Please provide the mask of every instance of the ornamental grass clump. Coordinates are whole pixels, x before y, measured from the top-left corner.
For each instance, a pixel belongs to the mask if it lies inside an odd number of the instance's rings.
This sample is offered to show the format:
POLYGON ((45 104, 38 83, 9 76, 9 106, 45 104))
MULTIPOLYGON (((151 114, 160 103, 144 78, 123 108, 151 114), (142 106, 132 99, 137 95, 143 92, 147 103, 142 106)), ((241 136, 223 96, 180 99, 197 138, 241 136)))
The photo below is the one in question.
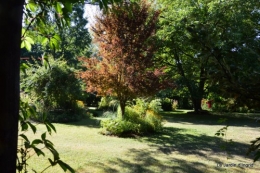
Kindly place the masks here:
POLYGON ((123 120, 122 117, 118 116, 115 118, 111 118, 104 120, 101 121, 101 134, 108 135, 122 136, 143 135, 154 133, 160 131, 162 128, 162 117, 158 114, 157 110, 159 109, 154 110, 149 107, 150 104, 141 99, 137 99, 135 105, 127 106, 125 110, 125 115, 123 120))

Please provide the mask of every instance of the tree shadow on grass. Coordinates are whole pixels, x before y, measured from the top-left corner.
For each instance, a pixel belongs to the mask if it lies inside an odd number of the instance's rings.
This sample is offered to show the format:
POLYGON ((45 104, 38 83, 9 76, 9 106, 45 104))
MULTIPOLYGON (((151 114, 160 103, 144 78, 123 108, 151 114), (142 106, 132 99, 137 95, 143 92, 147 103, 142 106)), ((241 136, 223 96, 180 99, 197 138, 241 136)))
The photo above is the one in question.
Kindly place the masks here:
POLYGON ((246 144, 237 142, 230 142, 226 143, 222 138, 215 136, 208 136, 204 134, 195 134, 197 133, 192 134, 192 130, 184 129, 169 127, 165 127, 162 132, 152 135, 148 137, 142 138, 141 141, 149 143, 150 146, 155 148, 159 151, 165 154, 172 154, 172 152, 177 152, 184 155, 192 154, 204 157, 208 157, 208 155, 213 153, 216 155, 223 155, 224 151, 221 146, 225 146, 229 156, 237 156, 246 157, 246 152, 250 144, 246 144))
MULTIPOLYGON (((146 150, 130 149, 129 151, 125 153, 128 156, 128 160, 119 158, 103 163, 99 162, 95 163, 93 163, 90 165, 86 165, 88 168, 93 167, 98 171, 92 171, 94 172, 117 173, 176 173, 180 172, 191 173, 204 173, 206 170, 207 165, 199 162, 192 162, 186 161, 182 159, 174 159, 170 158, 165 161, 160 160, 160 159, 150 151, 146 150)), ((220 172, 221 168, 216 167, 220 172)))
POLYGON ((177 158, 170 158, 164 157, 164 160, 162 160, 155 154, 149 150, 141 150, 132 148, 125 153, 128 157, 128 159, 123 159, 119 158, 103 163, 100 162, 89 165, 90 167, 94 167, 99 171, 94 171, 94 172, 117 173, 174 173, 194 173, 217 172, 222 172, 225 170, 222 168, 217 166, 217 164, 212 167, 214 168, 209 168, 209 164, 208 166, 207 163, 203 163, 199 161, 191 161, 183 159, 177 158))
POLYGON ((170 112, 162 112, 161 114, 165 120, 166 119, 168 122, 177 123, 189 123, 194 124, 213 125, 222 125, 217 121, 222 118, 226 119, 228 120, 224 123, 230 126, 237 126, 256 127, 260 127, 260 123, 258 123, 255 119, 248 117, 235 117, 223 115, 216 115, 210 114, 204 115, 186 114, 181 114, 170 112))
POLYGON ((100 128, 100 120, 99 120, 95 118, 91 118, 85 117, 87 118, 83 118, 82 120, 74 122, 66 123, 66 125, 75 126, 83 126, 93 128, 100 128))
MULTIPOLYGON (((110 165, 116 164, 123 168, 124 169, 123 171, 119 170, 115 171, 119 173, 121 172, 132 173, 156 173, 154 172, 162 173, 166 173, 164 172, 171 173, 185 172, 200 173, 204 173, 203 167, 207 166, 202 163, 196 162, 188 162, 184 160, 180 159, 173 159, 169 158, 167 161, 163 161, 159 159, 153 154, 149 151, 139 150, 135 149, 131 149, 126 153, 128 154, 130 158, 134 158, 134 160, 130 161, 128 161, 120 159, 120 158, 114 161, 110 161, 110 165)), ((104 168, 106 173, 108 168, 104 168)))
MULTIPOLYGON (((175 128, 166 126, 162 132, 146 137, 138 138, 137 140, 146 144, 150 147, 145 149, 140 149, 133 147, 123 154, 127 156, 127 157, 112 159, 105 162, 97 162, 87 166, 100 170, 96 172, 117 173, 159 173, 193 173, 216 172, 244 172, 248 168, 239 167, 227 168, 219 167, 216 165, 227 162, 227 156, 224 150, 219 147, 225 143, 223 139, 218 137, 212 136, 202 135, 194 133, 194 134, 188 129, 175 128)), ((247 164, 252 163, 252 156, 248 157, 245 156, 248 145, 243 143, 233 142, 231 146, 227 146, 228 154, 231 160, 236 164, 241 163, 241 160, 236 160, 235 156, 240 156, 246 165, 247 164)), ((250 168, 250 171, 254 171, 258 168, 250 168)))
POLYGON ((86 117, 79 121, 74 122, 66 123, 66 125, 79 126, 83 126, 93 128, 100 128, 100 123, 102 119, 106 119, 107 118, 103 116, 104 112, 107 112, 103 110, 87 110, 89 111, 87 112, 92 114, 91 117, 86 117))

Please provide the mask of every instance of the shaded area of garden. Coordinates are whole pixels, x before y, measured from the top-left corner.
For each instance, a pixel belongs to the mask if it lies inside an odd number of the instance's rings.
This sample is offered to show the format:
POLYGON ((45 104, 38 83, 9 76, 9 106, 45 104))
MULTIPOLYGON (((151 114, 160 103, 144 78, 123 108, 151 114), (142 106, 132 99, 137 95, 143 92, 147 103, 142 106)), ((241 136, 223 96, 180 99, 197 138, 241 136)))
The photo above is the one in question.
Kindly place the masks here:
POLYGON ((179 111, 175 112, 163 112, 161 113, 165 119, 169 122, 180 123, 190 123, 200 125, 198 124, 209 125, 220 125, 220 123, 218 121, 221 119, 226 119, 225 125, 226 124, 232 126, 238 126, 259 127, 260 125, 260 123, 256 121, 256 118, 254 117, 260 117, 260 115, 258 114, 253 114, 253 116, 247 115, 241 115, 241 117, 237 117, 231 114, 226 113, 226 114, 201 114, 191 114, 179 111))
MULTIPOLYGON (((180 159, 170 159, 166 161, 166 163, 161 161, 154 156, 150 151, 145 151, 133 149, 131 149, 127 154, 130 158, 135 158, 135 160, 131 162, 132 161, 124 160, 119 158, 106 164, 107 163, 102 163, 100 162, 94 165, 98 169, 103 171, 100 172, 111 172, 118 173, 122 172, 131 173, 140 173, 144 172, 148 173, 161 172, 192 172, 201 173, 205 172, 205 169, 206 165, 199 162, 188 162, 184 160, 180 159), (121 167, 122 169, 120 170, 115 168, 114 169, 112 165, 116 165, 121 167)), ((217 168, 218 171, 222 170, 217 168)))
MULTIPOLYGON (((214 136, 215 132, 213 129, 211 135, 207 134, 209 132, 202 133, 203 129, 199 130, 190 128, 189 124, 191 124, 199 129, 201 125, 205 125, 210 129, 212 125, 217 125, 221 127, 222 125, 217 122, 220 117, 215 115, 203 115, 175 114, 168 112, 164 112, 163 115, 167 123, 161 132, 149 136, 136 138, 136 140, 149 146, 147 149, 138 149, 134 146, 130 148, 124 153, 127 157, 112 159, 107 162, 96 162, 86 166, 86 167, 94 167, 102 172, 122 172, 137 173, 145 172, 149 173, 156 172, 167 172, 171 173, 180 172, 196 172, 194 173, 231 171, 236 172, 256 172, 260 165, 255 162, 253 168, 248 168, 236 166, 227 168, 223 167, 218 167, 217 164, 230 163, 238 164, 240 163, 249 164, 253 163, 252 159, 252 155, 246 157, 246 153, 249 145, 245 139, 243 142, 234 141, 230 142, 226 142, 224 138, 214 136), (178 123, 178 128, 173 126, 178 123), (226 147, 224 150, 222 146, 226 147)), ((258 127, 256 122, 249 118, 232 118, 228 120, 229 125, 238 127, 242 131, 247 129, 250 127, 258 131, 258 127)))
MULTIPOLYGON (((208 136, 204 134, 195 134, 193 135, 191 130, 169 127, 165 127, 161 133, 147 137, 142 139, 142 141, 148 142, 151 147, 155 147, 159 151, 167 155, 174 153, 172 152, 177 152, 184 155, 194 154, 199 156, 208 157, 211 153, 218 154, 222 155, 225 151, 219 147, 226 142, 222 139, 215 136, 208 136), (185 134, 187 130, 190 133, 185 134), (210 152, 206 154, 205 152, 210 152)), ((232 142, 232 144, 227 144, 227 150, 231 156, 237 155, 242 157, 246 155, 246 152, 249 145, 247 144, 236 142, 232 142)))

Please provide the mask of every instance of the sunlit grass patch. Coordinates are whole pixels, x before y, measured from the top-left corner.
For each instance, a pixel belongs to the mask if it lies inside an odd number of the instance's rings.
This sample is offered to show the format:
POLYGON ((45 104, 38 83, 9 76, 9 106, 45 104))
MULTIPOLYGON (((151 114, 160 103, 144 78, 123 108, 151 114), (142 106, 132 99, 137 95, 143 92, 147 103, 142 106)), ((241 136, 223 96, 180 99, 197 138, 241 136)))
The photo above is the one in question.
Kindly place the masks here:
MULTIPOLYGON (((245 156, 250 141, 259 136, 260 132, 258 124, 254 121, 249 119, 247 120, 231 119, 227 121, 229 125, 226 138, 234 140, 234 145, 228 148, 231 157, 227 158, 226 152, 219 147, 224 141, 222 138, 215 136, 216 131, 226 125, 217 123, 218 117, 205 117, 167 112, 164 116, 164 127, 162 131, 158 133, 144 137, 134 138, 123 138, 100 135, 99 122, 100 118, 86 119, 80 122, 72 124, 55 124, 57 130, 57 134, 53 134, 50 138, 59 152, 62 159, 73 167, 78 173, 95 173, 118 172, 130 173, 137 172, 164 172, 168 173, 179 172, 247 172, 255 173, 260 167, 259 162, 254 163, 253 168, 237 167, 218 167, 217 164, 222 163, 232 163, 236 164, 243 163, 247 164, 252 163, 252 159, 245 156)), ((39 172, 42 168, 48 165, 46 158, 34 156, 30 160, 29 164, 39 172)), ((50 173, 58 173, 63 171, 58 167, 52 167, 45 172, 50 173)), ((40 124, 38 127, 40 131, 44 129, 40 124)), ((27 136, 33 136, 31 133, 27 136)))

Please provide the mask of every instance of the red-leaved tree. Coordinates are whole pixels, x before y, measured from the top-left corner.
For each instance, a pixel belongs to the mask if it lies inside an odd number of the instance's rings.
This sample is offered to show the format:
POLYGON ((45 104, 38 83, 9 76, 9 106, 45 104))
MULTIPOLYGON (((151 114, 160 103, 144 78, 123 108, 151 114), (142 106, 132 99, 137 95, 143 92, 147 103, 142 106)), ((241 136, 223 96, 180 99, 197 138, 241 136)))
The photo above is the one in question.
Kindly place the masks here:
POLYGON ((81 58, 87 70, 80 73, 81 78, 87 83, 87 92, 96 92, 100 95, 109 95, 116 96, 119 101, 122 112, 122 117, 124 117, 126 102, 138 96, 146 96, 154 94, 160 90, 167 86, 168 82, 161 77, 165 76, 163 69, 156 69, 154 66, 153 58, 157 48, 155 41, 156 26, 158 21, 159 11, 153 9, 149 3, 145 0, 142 0, 137 3, 123 3, 119 5, 113 6, 107 11, 96 17, 96 23, 92 28, 94 35, 94 41, 99 47, 99 58, 81 58))

